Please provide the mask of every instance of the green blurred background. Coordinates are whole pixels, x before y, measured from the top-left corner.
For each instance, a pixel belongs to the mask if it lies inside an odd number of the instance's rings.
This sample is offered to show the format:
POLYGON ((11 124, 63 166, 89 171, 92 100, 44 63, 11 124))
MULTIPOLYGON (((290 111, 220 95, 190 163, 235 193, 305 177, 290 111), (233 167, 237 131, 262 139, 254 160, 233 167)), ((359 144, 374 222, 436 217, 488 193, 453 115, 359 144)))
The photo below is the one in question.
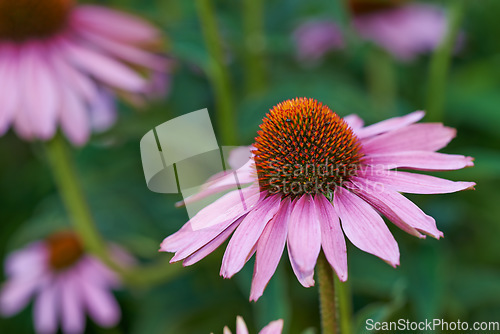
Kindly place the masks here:
MULTIPOLYGON (((500 102, 500 0, 466 1, 461 27, 466 34, 465 48, 453 57, 445 92, 444 123, 458 129, 458 136, 443 152, 475 156, 476 167, 438 175, 454 180, 476 181, 478 190, 445 195, 410 196, 425 212, 434 217, 446 238, 419 240, 389 225, 400 246, 401 266, 394 269, 379 259, 348 245, 349 279, 353 293, 353 306, 360 333, 366 318, 383 320, 408 319, 418 321, 435 318, 451 321, 500 321, 500 102)), ((261 120, 269 108, 283 100, 299 96, 313 97, 325 103, 342 116, 356 112, 369 123, 427 107, 430 56, 423 56, 410 63, 399 63, 381 55, 395 82, 378 81, 394 88, 395 100, 382 101, 373 86, 373 57, 380 57, 380 51, 350 34, 347 50, 330 53, 323 61, 314 64, 297 60, 291 32, 301 23, 311 18, 331 18, 345 23, 346 17, 339 0, 287 1, 270 0, 263 3, 265 42, 257 41, 265 72, 265 81, 254 84, 248 81, 248 54, 255 51, 255 41, 248 40, 248 1, 214 1, 234 97, 234 110, 237 120, 238 143, 220 143, 250 145, 261 120)), ((142 171, 139 147, 140 138, 155 126, 177 116, 207 107, 215 123, 215 99, 210 81, 206 75, 210 62, 195 6, 191 1, 139 0, 110 0, 96 2, 143 16, 161 27, 168 39, 167 50, 175 63, 170 96, 139 111, 124 104, 119 105, 120 119, 109 132, 95 135, 86 147, 73 151, 84 188, 100 230, 108 240, 121 244, 142 261, 147 262, 170 255, 156 252, 163 238, 179 229, 187 220, 185 209, 173 207, 181 196, 156 194, 147 189, 142 171)), ((224 325, 234 326, 237 314, 245 318, 250 330, 256 332, 271 320, 285 319, 285 333, 319 333, 317 288, 304 289, 296 280, 285 255, 262 298, 256 303, 248 303, 253 260, 231 280, 223 280, 218 274, 224 246, 194 266, 187 268, 176 278, 151 287, 124 289, 116 293, 124 315, 117 328, 102 329, 87 321, 88 333, 221 333, 224 325)), ((69 223, 47 165, 43 144, 23 142, 11 132, 0 139, 0 256, 2 263, 6 254, 69 223)), ((0 333, 32 333, 31 307, 10 319, 0 318, 0 333)), ((448 7, 452 1, 434 1, 448 7)))

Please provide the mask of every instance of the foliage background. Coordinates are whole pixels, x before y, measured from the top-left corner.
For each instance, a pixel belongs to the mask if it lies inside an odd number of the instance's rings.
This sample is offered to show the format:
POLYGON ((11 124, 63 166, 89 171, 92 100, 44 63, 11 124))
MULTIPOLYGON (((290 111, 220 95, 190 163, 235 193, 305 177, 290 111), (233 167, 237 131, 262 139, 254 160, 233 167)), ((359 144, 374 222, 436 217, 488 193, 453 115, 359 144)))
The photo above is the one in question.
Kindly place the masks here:
MULTIPOLYGON (((441 177, 478 182, 477 190, 447 195, 410 196, 424 211, 434 217, 446 238, 419 240, 389 225, 400 245, 402 266, 396 269, 348 244, 350 282, 353 293, 353 305, 360 328, 367 317, 387 320, 403 318, 418 321, 435 318, 451 321, 500 321, 500 191, 500 42, 499 0, 467 1, 462 25, 467 37, 466 47, 453 58, 445 94, 445 123, 458 129, 458 136, 444 151, 474 156, 476 167, 454 172, 440 173, 441 177)), ((207 107, 214 113, 214 95, 205 71, 209 58, 194 5, 191 1, 137 0, 110 0, 97 2, 147 17, 163 29, 168 37, 167 50, 176 63, 170 96, 138 112, 126 105, 120 105, 120 121, 109 132, 96 135, 86 147, 73 151, 81 178, 100 230, 107 239, 123 245, 143 262, 171 255, 156 252, 161 240, 181 227, 187 219, 186 211, 173 207, 181 196, 154 194, 147 189, 142 172, 139 148, 139 139, 153 127, 179 115, 207 107)), ((347 51, 330 53, 321 63, 313 64, 297 60, 291 34, 298 24, 309 18, 328 17, 345 20, 339 0, 288 1, 272 0, 264 2, 266 41, 264 50, 266 82, 258 92, 248 92, 245 83, 245 58, 254 45, 245 41, 242 23, 244 3, 240 1, 215 1, 217 16, 233 85, 239 145, 251 144, 261 119, 271 106, 285 99, 297 96, 313 97, 327 104, 341 115, 357 113, 369 123, 426 108, 429 56, 404 64, 392 62, 397 97, 392 108, 377 105, 368 82, 370 71, 368 64, 374 48, 352 36, 347 51)), ((253 266, 252 261, 232 280, 224 280, 218 276, 223 247, 197 265, 183 270, 182 275, 152 287, 120 290, 117 294, 124 318, 118 327, 110 329, 97 328, 90 320, 87 325, 88 333, 198 333, 221 332, 224 325, 234 326, 236 315, 243 315, 250 329, 256 331, 272 320, 285 318, 285 333, 318 333, 319 316, 316 288, 303 289, 295 279, 285 255, 264 296, 256 303, 248 303, 249 289, 253 266)), ((47 166, 43 144, 22 142, 11 132, 0 139, 0 260, 9 252, 60 227, 70 225, 47 166)), ((13 317, 0 320, 0 333, 32 333, 31 307, 13 317)))

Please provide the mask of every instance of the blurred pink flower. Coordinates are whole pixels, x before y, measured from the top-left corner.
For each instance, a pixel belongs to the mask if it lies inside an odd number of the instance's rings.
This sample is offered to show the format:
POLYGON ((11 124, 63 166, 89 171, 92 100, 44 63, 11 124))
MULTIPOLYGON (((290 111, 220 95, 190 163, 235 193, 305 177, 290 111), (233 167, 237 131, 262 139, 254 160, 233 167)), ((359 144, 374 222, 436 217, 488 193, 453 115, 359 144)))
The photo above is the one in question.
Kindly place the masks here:
POLYGON ((403 61, 408 61, 413 59, 420 54, 431 52, 440 45, 447 31, 448 20, 443 9, 435 6, 415 3, 372 11, 355 15, 353 21, 354 26, 360 36, 375 43, 389 52, 395 57, 403 61))
POLYGON ((301 24, 294 32, 293 35, 297 51, 298 58, 301 60, 317 61, 324 57, 329 51, 343 49, 345 45, 340 27, 334 22, 330 20, 322 19, 324 20, 311 20, 301 24))
MULTIPOLYGON (((110 270, 97 259, 85 253, 79 240, 72 232, 61 232, 50 236, 47 240, 35 242, 9 255, 5 263, 5 273, 8 279, 3 285, 0 291, 0 313, 5 316, 12 316, 27 306, 31 298, 34 297, 34 320, 36 332, 45 334, 57 332, 59 322, 64 333, 84 333, 86 313, 100 326, 109 327, 116 325, 121 317, 120 308, 110 290, 119 287, 120 283, 116 274, 110 270)), ((114 255, 121 259, 128 257, 120 248, 113 248, 114 255)))
MULTIPOLYGON (((259 332, 259 334, 280 334, 282 333, 283 325, 283 321, 281 318, 280 320, 274 321, 270 323, 259 332)), ((243 318, 239 316, 237 317, 236 328, 236 334, 247 334, 249 333, 247 327, 243 318)), ((230 334, 232 333, 227 326, 225 326, 223 332, 225 334, 230 334)))
POLYGON ((169 85, 165 82, 169 65, 167 59, 148 50, 158 49, 161 33, 150 24, 134 16, 93 5, 74 5, 72 0, 30 0, 14 1, 0 0, 0 101, 0 136, 12 125, 21 138, 48 140, 55 134, 58 124, 72 143, 82 145, 89 139, 91 129, 103 130, 115 123, 114 93, 134 101, 150 96, 158 88, 165 88, 169 85))
POLYGON ((253 157, 247 164, 234 171, 212 179, 203 187, 201 192, 183 201, 188 204, 192 201, 245 184, 251 185, 243 189, 231 191, 201 210, 176 233, 166 238, 161 245, 160 251, 176 253, 170 262, 183 261, 183 265, 192 265, 212 252, 234 233, 225 251, 220 274, 228 279, 241 270, 245 263, 256 253, 250 300, 258 300, 278 266, 286 242, 292 268, 300 283, 307 288, 315 284, 313 276, 317 258, 322 249, 328 261, 343 282, 348 278, 345 236, 358 248, 379 257, 394 267, 399 264, 399 251, 397 243, 379 213, 384 215, 402 230, 420 238, 426 234, 438 239, 444 234, 437 229, 435 221, 400 193, 434 194, 447 193, 474 188, 474 182, 455 182, 431 176, 392 170, 398 168, 421 170, 454 170, 473 165, 472 158, 460 155, 450 155, 436 152, 447 145, 456 136, 456 131, 439 123, 414 124, 425 115, 421 111, 390 119, 365 127, 359 117, 352 115, 342 119, 326 106, 312 99, 298 98, 280 103, 266 115, 254 145, 253 157))

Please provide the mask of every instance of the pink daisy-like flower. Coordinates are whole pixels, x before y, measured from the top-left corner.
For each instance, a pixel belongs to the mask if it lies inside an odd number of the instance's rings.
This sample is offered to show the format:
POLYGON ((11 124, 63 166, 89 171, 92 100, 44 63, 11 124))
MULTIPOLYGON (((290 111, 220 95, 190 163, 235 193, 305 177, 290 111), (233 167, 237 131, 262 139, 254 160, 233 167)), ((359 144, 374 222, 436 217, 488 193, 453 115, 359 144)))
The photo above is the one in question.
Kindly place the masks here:
POLYGON ((147 22, 130 15, 92 5, 74 5, 73 0, 0 0, 0 101, 0 136, 12 125, 22 138, 48 140, 54 135, 59 124, 71 142, 79 146, 88 140, 91 129, 102 130, 112 125, 116 117, 113 103, 115 93, 135 100, 155 93, 156 87, 155 82, 159 82, 157 72, 166 75, 168 66, 167 59, 146 50, 155 46, 161 37, 159 31, 147 22))
MULTIPOLYGON (((0 289, 0 313, 5 316, 11 316, 17 313, 29 303, 30 299, 34 296, 34 321, 36 332, 45 334, 57 332, 59 322, 64 333, 83 333, 85 329, 85 319, 87 313, 99 326, 108 327, 116 325, 121 317, 120 308, 110 290, 119 287, 120 283, 116 274, 110 270, 97 259, 85 253, 79 240, 76 235, 70 232, 60 232, 43 241, 35 242, 9 255, 6 260, 5 267, 5 272, 8 279, 0 289)), ((114 247, 114 255, 122 260, 129 261, 128 256, 121 249, 114 247)))
POLYGON ((345 45, 340 27, 334 22, 330 20, 311 20, 301 24, 294 32, 293 35, 296 46, 298 58, 301 60, 317 61, 324 57, 329 51, 343 49, 345 45))
POLYGON ((404 4, 405 1, 397 0, 380 1, 362 0, 350 0, 350 6, 354 16, 353 21, 354 27, 362 38, 369 40, 383 48, 400 60, 407 61, 414 59, 417 55, 430 52, 439 46, 447 31, 448 20, 443 9, 435 6, 423 4, 404 4))
POLYGON ((255 252, 256 257, 250 300, 258 300, 276 269, 286 244, 292 268, 300 283, 307 288, 314 285, 313 272, 321 249, 342 282, 347 279, 347 260, 345 236, 358 248, 379 257, 394 267, 399 264, 399 250, 396 241, 380 215, 381 213, 402 230, 420 238, 426 234, 438 239, 444 235, 436 227, 435 221, 400 193, 434 194, 454 192, 474 188, 474 182, 455 182, 426 175, 392 170, 398 168, 418 170, 454 170, 474 165, 471 157, 436 153, 455 137, 456 131, 439 123, 414 124, 425 115, 420 111, 364 127, 361 119, 356 116, 341 118, 327 107, 313 99, 298 98, 280 103, 267 114, 253 146, 253 156, 247 164, 231 173, 210 180, 197 195, 186 199, 186 203, 241 184, 251 184, 244 189, 231 191, 200 211, 176 233, 166 238, 161 245, 161 251, 176 253, 171 262, 183 260, 183 265, 191 265, 208 255, 234 233, 227 247, 222 261, 221 274, 224 278, 230 278, 239 271, 255 252))
MULTIPOLYGON (((281 320, 283 319, 277 320, 270 323, 259 332, 259 334, 280 334, 282 333, 283 325, 283 320, 281 320)), ((243 318, 239 316, 237 317, 236 328, 236 334, 247 334, 249 333, 247 327, 243 318)), ((230 334, 232 333, 227 326, 225 326, 223 332, 225 334, 230 334)))

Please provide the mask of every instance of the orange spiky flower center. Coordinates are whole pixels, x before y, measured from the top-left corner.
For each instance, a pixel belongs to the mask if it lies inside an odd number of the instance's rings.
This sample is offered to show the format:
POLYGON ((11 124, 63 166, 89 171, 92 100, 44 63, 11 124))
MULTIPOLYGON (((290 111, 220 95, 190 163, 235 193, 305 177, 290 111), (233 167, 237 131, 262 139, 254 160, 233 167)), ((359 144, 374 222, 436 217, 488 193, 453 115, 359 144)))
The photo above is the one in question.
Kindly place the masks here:
POLYGON ((63 232, 59 232, 50 236, 46 240, 49 252, 49 264, 52 269, 57 271, 65 269, 74 265, 81 257, 84 253, 83 245, 77 235, 72 232, 65 231, 63 232))
POLYGON ((66 24, 68 15, 73 5, 74 0, 0 0, 0 39, 14 41, 24 41, 30 39, 48 37, 55 34, 63 29, 66 24))
POLYGON ((265 190, 269 193, 281 193, 283 197, 289 196, 296 197, 307 193, 311 194, 322 193, 330 198, 334 189, 355 174, 362 157, 360 150, 360 142, 346 122, 326 106, 313 99, 303 98, 297 98, 279 103, 265 117, 255 140, 254 158, 261 190, 265 190))
POLYGON ((354 15, 361 15, 394 8, 398 7, 404 4, 408 0, 348 0, 349 8, 354 15))

